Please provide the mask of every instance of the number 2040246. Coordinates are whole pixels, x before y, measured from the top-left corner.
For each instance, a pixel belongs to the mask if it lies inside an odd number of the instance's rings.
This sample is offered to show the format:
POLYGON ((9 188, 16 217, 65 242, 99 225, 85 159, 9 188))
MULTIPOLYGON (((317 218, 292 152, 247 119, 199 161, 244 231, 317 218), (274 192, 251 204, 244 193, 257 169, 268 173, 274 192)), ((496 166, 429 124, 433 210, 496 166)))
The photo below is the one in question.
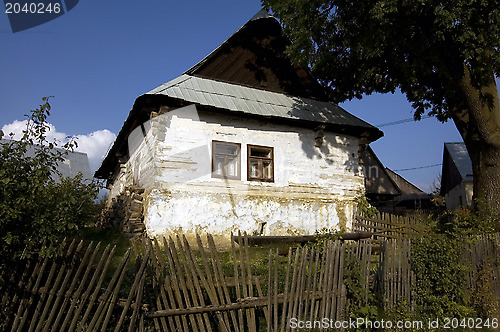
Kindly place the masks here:
POLYGON ((476 329, 488 328, 496 329, 500 326, 497 318, 489 319, 490 318, 485 319, 479 318, 465 318, 461 319, 455 318, 443 318, 443 324, 444 322, 443 328, 448 329, 448 328, 455 329, 459 328, 476 329))
POLYGON ((38 3, 34 2, 30 3, 15 3, 17 2, 11 3, 7 2, 5 5, 5 13, 8 14, 53 14, 51 13, 58 14, 61 12, 61 4, 56 2, 57 3, 38 3))

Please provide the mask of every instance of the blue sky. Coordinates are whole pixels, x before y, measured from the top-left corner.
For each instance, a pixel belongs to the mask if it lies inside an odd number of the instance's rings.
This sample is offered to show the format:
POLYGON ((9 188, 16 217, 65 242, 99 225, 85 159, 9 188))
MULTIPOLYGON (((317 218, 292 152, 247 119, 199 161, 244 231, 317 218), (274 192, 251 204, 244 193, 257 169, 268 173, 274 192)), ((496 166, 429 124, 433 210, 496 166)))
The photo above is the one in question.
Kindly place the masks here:
MULTIPOLYGON (((262 7, 259 0, 168 1, 154 0, 81 0, 73 10, 54 20, 34 28, 12 34, 7 15, 0 12, 0 128, 10 124, 10 128, 16 127, 28 111, 38 106, 43 96, 55 96, 51 101, 53 111, 49 120, 59 135, 81 135, 82 149, 91 155, 91 167, 96 168, 99 160, 122 125, 136 97, 180 75, 207 55, 250 19, 262 7)), ((386 135, 371 145, 384 165, 395 170, 441 163, 443 142, 460 141, 460 136, 452 123, 441 124, 434 118, 381 128, 386 135)), ((376 125, 412 117, 412 108, 402 94, 368 96, 360 100, 346 102, 341 105, 348 111, 370 123, 376 125)), ((440 166, 417 170, 400 172, 403 176, 424 190, 428 190, 441 171, 440 166)))

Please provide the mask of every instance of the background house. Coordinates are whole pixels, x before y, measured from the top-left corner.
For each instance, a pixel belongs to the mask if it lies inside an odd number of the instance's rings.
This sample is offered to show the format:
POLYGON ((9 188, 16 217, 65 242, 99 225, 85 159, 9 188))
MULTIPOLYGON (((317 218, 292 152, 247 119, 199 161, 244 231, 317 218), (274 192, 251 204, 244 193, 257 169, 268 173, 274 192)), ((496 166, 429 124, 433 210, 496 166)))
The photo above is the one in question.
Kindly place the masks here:
MULTIPOLYGON (((68 151, 63 157, 64 161, 57 164, 56 172, 57 174, 56 179, 68 177, 72 178, 81 173, 84 180, 91 181, 93 178, 91 173, 90 168, 88 157, 86 153, 80 152, 74 152, 68 151)), ((35 156, 35 154, 37 147, 35 146, 28 146, 26 156, 31 157, 35 156)), ((0 139, 0 145, 13 143, 13 141, 9 139, 0 139)), ((53 148, 58 151, 67 152, 60 148, 53 148)))
POLYGON ((328 101, 328 94, 307 70, 291 63, 284 53, 288 41, 283 37, 279 23, 265 12, 260 12, 212 53, 181 76, 137 98, 114 144, 96 173, 96 177, 106 179, 110 190, 109 205, 115 207, 112 214, 125 228, 136 229, 141 221, 149 234, 172 232, 192 233, 205 231, 225 236, 236 230, 257 234, 306 234, 322 228, 349 228, 353 219, 355 197, 363 191, 364 176, 359 164, 359 151, 364 145, 381 137, 381 131, 328 101))
POLYGON ((461 207, 469 207, 472 205, 473 193, 473 176, 472 163, 466 148, 465 143, 461 142, 444 143, 441 188, 440 194, 445 197, 446 205, 446 209, 455 209, 461 207))
POLYGON ((363 167, 365 175, 365 185, 366 195, 372 205, 376 207, 382 212, 386 212, 399 214, 403 214, 410 210, 430 209, 432 206, 431 195, 427 194, 395 172, 384 166, 370 146, 363 155, 363 167))

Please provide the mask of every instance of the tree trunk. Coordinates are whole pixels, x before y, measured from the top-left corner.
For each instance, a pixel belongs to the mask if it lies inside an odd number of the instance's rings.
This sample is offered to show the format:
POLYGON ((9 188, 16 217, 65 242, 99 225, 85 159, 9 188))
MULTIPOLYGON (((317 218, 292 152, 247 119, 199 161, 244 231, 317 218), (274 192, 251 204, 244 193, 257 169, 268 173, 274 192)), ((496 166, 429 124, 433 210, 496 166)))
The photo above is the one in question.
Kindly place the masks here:
POLYGON ((500 215, 500 149, 499 147, 483 143, 469 142, 466 145, 472 161, 474 182, 473 181, 474 203, 474 208, 481 214, 485 214, 491 211, 500 215), (472 149, 468 147, 472 145, 472 149))
POLYGON ((480 213, 488 213, 488 207, 500 215, 500 148, 489 145, 484 145, 478 148, 475 165, 473 163, 474 181, 474 200, 476 203, 476 207, 480 213), (485 202, 487 206, 483 206, 485 202))
POLYGON ((465 143, 472 162, 473 174, 473 192, 474 208, 481 214, 492 212, 500 215, 500 110, 498 90, 493 75, 489 85, 477 86, 472 80, 468 69, 465 65, 465 74, 458 84, 465 98, 465 110, 454 114, 453 119, 465 143))

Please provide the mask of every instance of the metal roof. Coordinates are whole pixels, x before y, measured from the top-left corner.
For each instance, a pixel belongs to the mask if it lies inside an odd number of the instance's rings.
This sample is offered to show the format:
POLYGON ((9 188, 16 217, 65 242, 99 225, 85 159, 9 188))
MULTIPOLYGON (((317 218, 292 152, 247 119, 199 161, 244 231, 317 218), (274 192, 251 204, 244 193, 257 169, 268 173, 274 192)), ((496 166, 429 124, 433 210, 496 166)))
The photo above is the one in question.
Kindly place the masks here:
POLYGON ((266 117, 273 117, 297 120, 303 120, 312 122, 368 128, 372 130, 377 128, 349 113, 334 103, 318 101, 301 97, 296 97, 274 92, 223 82, 187 75, 185 74, 148 92, 147 94, 162 95, 183 100, 197 104, 266 117))
POLYGON ((452 160, 460 174, 463 180, 473 180, 473 174, 472 163, 465 145, 465 143, 461 142, 452 142, 450 143, 445 143, 445 149, 447 149, 452 160))

